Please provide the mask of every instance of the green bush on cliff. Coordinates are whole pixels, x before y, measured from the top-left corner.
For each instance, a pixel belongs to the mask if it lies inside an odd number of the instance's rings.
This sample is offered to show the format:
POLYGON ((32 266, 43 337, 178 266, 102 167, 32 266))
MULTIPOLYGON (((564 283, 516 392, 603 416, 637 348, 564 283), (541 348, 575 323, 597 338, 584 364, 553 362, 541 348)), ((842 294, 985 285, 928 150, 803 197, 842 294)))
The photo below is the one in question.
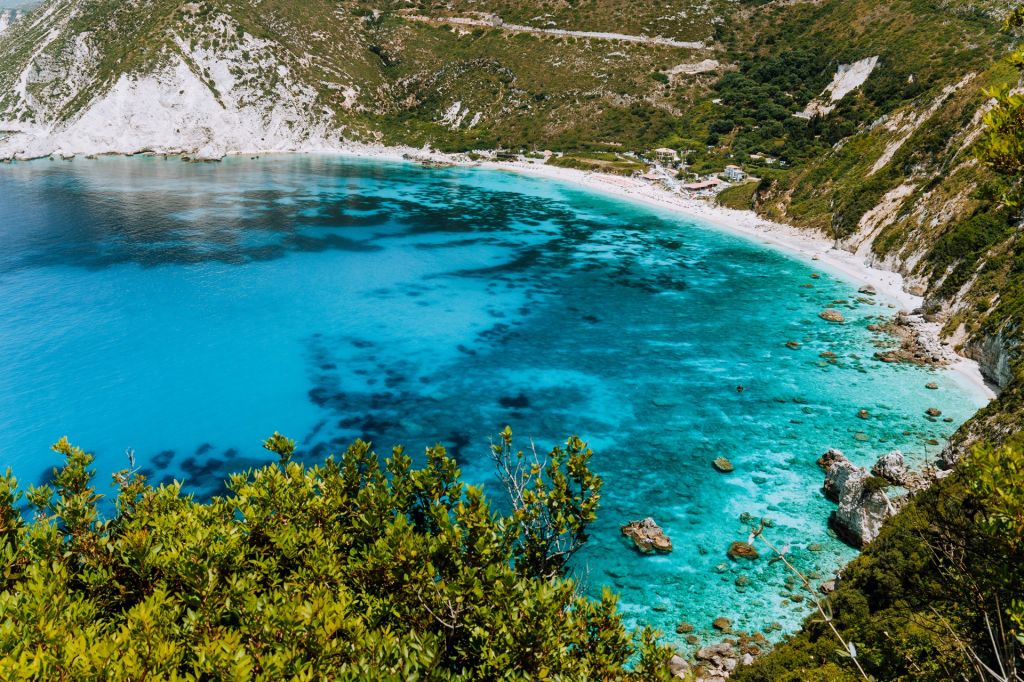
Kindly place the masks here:
POLYGON ((101 517, 89 454, 63 440, 54 447, 67 458, 50 487, 30 488, 26 498, 36 510, 31 522, 23 521, 23 497, 9 471, 0 481, 0 680, 176 679, 394 679, 657 679, 665 675, 666 651, 657 647, 650 631, 633 635, 624 628, 610 594, 595 602, 579 595, 577 585, 562 575, 564 555, 584 540, 597 503, 601 481, 588 470, 590 451, 576 438, 552 452, 546 466, 523 466, 506 429, 495 454, 510 467, 520 497, 511 516, 496 515, 479 489, 462 484, 455 462, 439 447, 429 449, 421 469, 399 447, 382 463, 364 442, 356 442, 339 459, 308 467, 290 461, 295 444, 277 434, 264 445, 280 456, 280 463, 230 477, 228 495, 203 503, 183 495, 179 484, 154 488, 128 470, 115 476, 117 494, 111 519, 101 517))

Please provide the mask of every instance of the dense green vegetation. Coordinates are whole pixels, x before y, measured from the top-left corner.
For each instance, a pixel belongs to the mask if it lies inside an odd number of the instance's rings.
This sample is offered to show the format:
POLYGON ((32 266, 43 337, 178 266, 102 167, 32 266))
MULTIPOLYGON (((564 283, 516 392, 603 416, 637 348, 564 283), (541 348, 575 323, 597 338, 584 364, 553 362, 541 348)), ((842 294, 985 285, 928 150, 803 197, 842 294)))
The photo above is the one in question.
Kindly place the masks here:
POLYGON ((624 629, 611 594, 596 602, 580 596, 573 582, 563 576, 565 561, 583 540, 599 500, 600 480, 589 471, 590 450, 575 437, 553 451, 544 466, 528 464, 514 450, 507 428, 494 453, 514 497, 512 515, 496 515, 479 489, 462 484, 454 461, 439 447, 430 449, 420 469, 398 448, 382 463, 364 442, 356 442, 339 458, 311 468, 289 461, 295 444, 276 434, 265 445, 280 456, 279 463, 231 477, 228 494, 204 504, 182 494, 179 484, 152 488, 130 470, 117 474, 113 516, 104 519, 92 480, 92 456, 62 440, 54 448, 67 458, 50 487, 30 488, 26 496, 34 511, 31 523, 23 520, 23 497, 10 473, 0 479, 0 674, 3 680, 285 679, 388 680, 663 679, 669 652, 656 646, 652 632, 632 634, 624 629))

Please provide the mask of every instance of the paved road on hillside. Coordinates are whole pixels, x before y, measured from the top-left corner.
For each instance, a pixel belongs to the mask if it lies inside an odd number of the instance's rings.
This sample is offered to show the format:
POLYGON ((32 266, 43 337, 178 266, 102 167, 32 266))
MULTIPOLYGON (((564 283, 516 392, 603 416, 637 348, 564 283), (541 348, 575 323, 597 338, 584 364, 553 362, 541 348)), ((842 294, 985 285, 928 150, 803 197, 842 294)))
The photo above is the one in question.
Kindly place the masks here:
POLYGON ((708 48, 703 42, 680 41, 666 38, 603 32, 578 31, 550 28, 543 28, 505 23, 497 20, 456 17, 429 17, 421 15, 408 14, 401 15, 404 19, 429 23, 495 28, 505 31, 590 39, 608 40, 699 50, 708 48))

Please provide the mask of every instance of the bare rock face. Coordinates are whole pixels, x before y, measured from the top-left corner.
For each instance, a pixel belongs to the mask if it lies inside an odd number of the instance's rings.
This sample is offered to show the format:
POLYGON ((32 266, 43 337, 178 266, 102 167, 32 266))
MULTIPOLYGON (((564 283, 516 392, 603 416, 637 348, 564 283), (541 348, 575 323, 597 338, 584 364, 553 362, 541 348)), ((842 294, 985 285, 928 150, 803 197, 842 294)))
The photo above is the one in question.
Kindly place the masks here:
POLYGON ((673 547, 670 539, 650 516, 640 521, 634 521, 620 528, 622 534, 633 540, 638 550, 644 553, 658 552, 663 553, 668 553, 672 551, 673 547))
POLYGON ((849 486, 839 502, 839 507, 830 518, 830 523, 843 541, 857 548, 862 548, 877 537, 885 520, 896 513, 896 509, 882 488, 874 488, 864 484, 871 479, 858 479, 854 485, 849 486))
POLYGON ((678 655, 673 655, 669 661, 669 671, 673 678, 682 679, 686 679, 689 675, 691 669, 689 664, 685 659, 678 655))
POLYGON ((898 450, 894 450, 879 458, 871 470, 871 474, 885 479, 894 485, 905 486, 909 480, 909 473, 902 452, 898 450))
POLYGON ((830 451, 818 461, 827 472, 823 489, 827 498, 838 503, 838 507, 828 521, 843 541, 860 549, 877 537, 885 520, 896 513, 897 509, 885 492, 890 481, 879 476, 874 476, 862 467, 858 467, 836 451, 830 451))
POLYGON ((969 344, 966 349, 966 355, 978 362, 981 371, 986 379, 1000 388, 1004 388, 1011 382, 1013 375, 1011 358, 1018 349, 1015 342, 1011 340, 1014 335, 1010 329, 1002 328, 994 335, 990 335, 969 344))
POLYGON ((751 665, 767 648, 766 639, 759 633, 752 636, 741 632, 714 644, 699 649, 694 656, 696 664, 693 671, 695 682, 723 682, 731 677, 738 666, 751 665))
POLYGON ((955 446, 951 443, 947 443, 937 458, 937 464, 940 470, 944 472, 951 472, 961 458, 964 448, 955 446))
POLYGON ((838 451, 829 451, 822 456, 818 463, 825 472, 825 481, 823 486, 825 498, 838 504, 843 495, 843 491, 851 484, 851 480, 855 480, 867 475, 866 471, 857 466, 838 451))
POLYGON ((717 679, 727 679, 735 669, 739 661, 739 654, 729 642, 719 642, 719 643, 707 646, 701 649, 696 653, 695 657, 702 670, 703 674, 700 679, 710 682, 717 679))

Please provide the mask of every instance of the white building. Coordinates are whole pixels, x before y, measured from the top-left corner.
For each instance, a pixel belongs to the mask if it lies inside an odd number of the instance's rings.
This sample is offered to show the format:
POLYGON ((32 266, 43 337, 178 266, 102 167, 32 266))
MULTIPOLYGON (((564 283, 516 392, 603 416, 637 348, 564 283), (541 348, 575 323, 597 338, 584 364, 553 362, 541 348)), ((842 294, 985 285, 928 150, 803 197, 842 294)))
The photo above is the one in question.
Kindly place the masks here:
POLYGON ((730 182, 739 182, 746 179, 747 175, 741 168, 735 165, 728 165, 722 175, 730 182))

